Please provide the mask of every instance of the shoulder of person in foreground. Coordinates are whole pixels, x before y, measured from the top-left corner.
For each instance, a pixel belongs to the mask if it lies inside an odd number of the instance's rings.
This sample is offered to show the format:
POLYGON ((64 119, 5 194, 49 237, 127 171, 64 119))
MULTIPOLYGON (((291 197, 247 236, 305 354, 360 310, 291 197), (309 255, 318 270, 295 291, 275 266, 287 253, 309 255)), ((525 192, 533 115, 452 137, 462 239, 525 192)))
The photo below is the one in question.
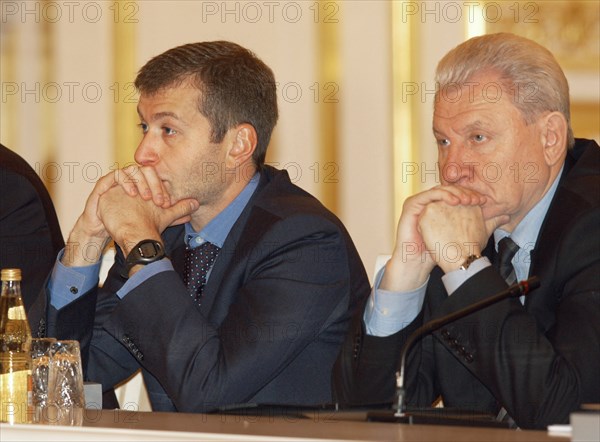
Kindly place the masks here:
POLYGON ((64 247, 64 241, 53 203, 47 190, 42 181, 33 168, 20 156, 4 146, 0 144, 0 187, 3 193, 0 203, 0 267, 12 267, 21 268, 23 272, 23 297, 26 308, 29 309, 40 291, 60 249, 64 247))

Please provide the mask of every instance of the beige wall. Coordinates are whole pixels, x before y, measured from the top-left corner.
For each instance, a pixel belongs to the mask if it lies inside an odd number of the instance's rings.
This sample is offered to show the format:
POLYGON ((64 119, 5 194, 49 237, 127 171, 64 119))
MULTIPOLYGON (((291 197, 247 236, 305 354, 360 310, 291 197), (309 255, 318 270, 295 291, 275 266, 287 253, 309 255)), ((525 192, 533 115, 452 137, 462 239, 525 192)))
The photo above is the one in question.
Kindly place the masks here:
MULTIPOLYGON (((133 80, 136 70, 149 58, 173 46, 192 41, 223 39, 233 40, 255 51, 274 70, 279 86, 280 119, 268 154, 268 162, 287 167, 298 184, 324 201, 344 221, 354 239, 370 274, 376 254, 391 252, 399 207, 407 194, 435 184, 435 150, 430 131, 432 96, 407 98, 405 103, 393 102, 399 90, 410 82, 432 86, 434 65, 445 52, 492 19, 473 9, 475 21, 470 22, 465 2, 317 1, 120 1, 1 1, 0 32, 1 65, 0 140, 34 164, 51 190, 65 236, 70 230, 99 174, 131 160, 135 144, 135 105, 128 82, 133 80), (402 176, 407 165, 416 165, 417 174, 402 176), (404 116, 410 116, 410 124, 400 131, 404 116), (408 72, 409 77, 402 77, 398 72, 408 72)), ((573 90, 580 101, 597 105, 599 96, 598 67, 569 69, 573 90)), ((536 11, 537 24, 525 23, 527 2, 521 3, 518 32, 555 20, 557 5, 536 11)), ((592 52, 598 60, 597 45, 591 44, 592 52)), ((505 16, 515 11, 503 9, 505 16)), ((506 8, 515 2, 503 2, 506 8)))

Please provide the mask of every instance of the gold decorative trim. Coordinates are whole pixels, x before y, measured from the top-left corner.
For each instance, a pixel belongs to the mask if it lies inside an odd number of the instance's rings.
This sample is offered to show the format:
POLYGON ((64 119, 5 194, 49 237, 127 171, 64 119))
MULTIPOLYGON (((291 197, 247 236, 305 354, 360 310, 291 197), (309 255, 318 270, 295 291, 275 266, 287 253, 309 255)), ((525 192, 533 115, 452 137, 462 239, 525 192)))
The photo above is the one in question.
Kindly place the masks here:
POLYGON ((416 33, 416 27, 412 16, 404 16, 401 2, 392 2, 392 54, 393 138, 393 144, 394 216, 396 220, 400 217, 403 203, 406 198, 414 193, 417 186, 416 182, 418 174, 407 174, 407 168, 418 167, 418 160, 419 154, 417 149, 419 136, 414 117, 418 115, 415 111, 415 95, 406 96, 404 87, 414 82, 418 60, 413 37, 416 33))
MULTIPOLYGON (((16 47, 16 43, 18 37, 17 27, 10 23, 4 25, 0 31, 1 44, 2 50, 0 66, 0 79, 3 85, 10 83, 17 84, 16 77, 16 64, 17 60, 16 47)), ((12 150, 16 150, 19 143, 18 139, 19 135, 17 130, 15 130, 17 118, 18 100, 14 95, 9 97, 4 96, 5 92, 3 90, 3 102, 0 103, 1 107, 0 118, 2 131, 0 134, 0 141, 12 150)))
POLYGON ((114 158, 120 168, 134 161, 133 156, 139 142, 139 136, 136 126, 138 122, 136 109, 137 99, 133 83, 136 71, 136 30, 138 2, 130 0, 118 0, 114 5, 119 12, 113 25, 112 35, 113 39, 113 82, 111 86, 114 98, 113 113, 113 140, 114 158))
MULTIPOLYGON (((318 110, 319 156, 318 164, 309 167, 317 167, 317 174, 319 178, 320 198, 323 204, 334 213, 339 214, 338 167, 339 140, 338 133, 339 126, 338 109, 338 94, 330 92, 339 90, 340 76, 339 19, 335 13, 332 19, 320 19, 317 25, 317 61, 318 71, 317 76, 318 80, 315 85, 318 110)), ((319 6, 325 12, 340 11, 340 1, 325 1, 319 0, 319 6)))
MULTIPOLYGON (((41 134, 40 157, 42 160, 42 164, 49 164, 55 160, 55 156, 58 151, 57 144, 56 121, 55 112, 52 104, 44 99, 41 102, 41 134)), ((46 85, 53 81, 55 77, 56 56, 54 48, 54 25, 47 20, 43 20, 38 34, 41 56, 40 76, 42 84, 46 85)), ((55 194, 56 180, 49 180, 47 174, 41 174, 41 177, 50 195, 54 198, 55 194)), ((50 0, 44 0, 45 3, 50 3, 50 0)))
MULTIPOLYGON (((486 32, 492 33, 499 32, 511 32, 531 39, 539 43, 553 53, 563 69, 582 71, 596 72, 600 69, 599 54, 600 28, 600 4, 597 0, 591 1, 572 0, 568 1, 539 1, 535 2, 519 0, 520 1, 500 2, 502 8, 497 20, 488 20, 486 32)), ((487 5, 495 2, 486 2, 487 5)))

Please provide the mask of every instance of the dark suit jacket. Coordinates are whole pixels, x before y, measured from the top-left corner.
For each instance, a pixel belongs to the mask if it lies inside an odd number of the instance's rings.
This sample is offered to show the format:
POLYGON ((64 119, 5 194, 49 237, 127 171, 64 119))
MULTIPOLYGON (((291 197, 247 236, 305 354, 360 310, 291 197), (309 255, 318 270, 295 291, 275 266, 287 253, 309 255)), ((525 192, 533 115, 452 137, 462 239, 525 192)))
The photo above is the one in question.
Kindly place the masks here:
MULTIPOLYGON (((427 407, 441 394, 445 405, 493 413, 503 405, 519 426, 541 428, 549 424, 568 422, 570 412, 579 408, 581 403, 600 401, 600 149, 594 141, 577 140, 575 148, 569 152, 562 177, 531 255, 530 275, 538 275, 542 286, 528 294, 524 307, 518 299, 506 300, 448 325, 417 343, 409 353, 406 374, 407 398, 410 405, 427 407)), ((494 266, 477 273, 449 297, 441 281, 442 271, 437 267, 431 275, 422 312, 407 328, 391 336, 381 338, 365 335, 361 314, 357 317, 336 367, 335 386, 338 400, 347 403, 381 403, 391 401, 394 395, 394 381, 401 348, 408 336, 426 320, 449 314, 506 288, 506 284, 494 266)), ((493 238, 484 253, 494 261, 493 238)))
MULTIPOLYGON (((341 222, 313 197, 291 183, 287 173, 268 167, 261 173, 259 186, 225 241, 212 270, 199 307, 190 296, 182 281, 184 227, 168 228, 163 235, 166 250, 177 271, 158 273, 120 300, 114 293, 126 282, 120 275, 124 260, 120 251, 102 289, 91 291, 59 311, 49 308, 48 333, 57 337, 79 339, 83 348, 87 378, 102 382, 105 389, 112 387, 139 368, 143 369, 154 410, 205 411, 228 405, 245 403, 310 405, 331 402, 331 373, 334 362, 348 329, 352 313, 369 293, 368 279, 355 247, 341 222)), ((36 307, 39 316, 30 315, 33 329, 45 319, 45 293, 36 307)))
POLYGON ((54 264, 58 251, 64 247, 64 242, 55 210, 50 197, 41 179, 25 160, 4 146, 0 145, 0 268, 20 268, 22 272, 22 293, 25 306, 29 308, 42 288, 47 275, 54 264))

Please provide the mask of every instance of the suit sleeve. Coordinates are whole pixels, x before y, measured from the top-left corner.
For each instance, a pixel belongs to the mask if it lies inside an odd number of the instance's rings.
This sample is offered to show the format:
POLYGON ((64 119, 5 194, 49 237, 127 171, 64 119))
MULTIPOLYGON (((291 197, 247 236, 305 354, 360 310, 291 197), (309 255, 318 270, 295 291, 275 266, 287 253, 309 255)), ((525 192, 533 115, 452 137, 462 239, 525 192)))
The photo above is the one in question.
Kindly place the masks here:
MULTIPOLYGON (((179 411, 206 411, 222 405, 247 402, 264 386, 272 380, 314 340, 326 338, 329 327, 343 326, 342 335, 346 327, 350 278, 345 238, 338 226, 320 217, 303 215, 284 219, 272 224, 251 249, 221 250, 220 254, 235 253, 233 260, 245 268, 224 278, 240 278, 223 321, 218 324, 209 323, 191 298, 176 271, 164 272, 154 276, 130 292, 119 304, 104 326, 113 337, 123 343, 143 366, 157 378, 179 411)), ((228 296, 224 291, 216 296, 228 296)))
MULTIPOLYGON (((448 374, 439 364, 439 357, 459 363, 493 395, 521 428, 545 428, 548 424, 568 422, 570 412, 579 409, 581 403, 600 403, 600 262, 599 213, 597 209, 577 216, 572 225, 559 237, 555 237, 551 248, 555 257, 544 260, 551 265, 544 269, 541 288, 530 294, 529 307, 525 308, 518 299, 509 299, 454 322, 417 342, 408 354, 406 374, 407 399, 411 406, 429 406, 440 392, 437 379, 448 374), (433 346, 446 348, 443 354, 432 354, 433 346)), ((448 298, 442 285, 438 267, 431 276, 425 305, 421 316, 405 329, 394 335, 384 338, 368 336, 360 319, 355 318, 353 331, 346 341, 336 364, 335 392, 339 402, 355 405, 390 403, 394 396, 394 379, 400 357, 400 350, 410 333, 422 324, 422 318, 431 319, 457 311, 507 287, 495 268, 489 266, 471 278, 448 298)), ((451 405, 462 407, 470 405, 463 402, 451 405)))
POLYGON ((139 364, 120 343, 116 342, 103 328, 103 323, 110 315, 118 303, 118 299, 115 292, 124 282, 117 269, 121 267, 123 260, 122 254, 118 253, 116 257, 117 264, 110 271, 105 284, 103 288, 94 287, 60 309, 55 308, 50 302, 50 294, 48 289, 42 289, 28 313, 28 318, 32 328, 33 335, 39 337, 53 337, 63 340, 76 340, 80 343, 81 355, 85 379, 101 383, 105 392, 131 375, 139 368, 139 364))
POLYGON ((22 295, 25 306, 28 311, 34 302, 38 293, 42 287, 47 275, 52 268, 58 250, 55 245, 61 246, 62 236, 58 227, 58 222, 47 193, 43 194, 38 193, 38 189, 25 177, 13 171, 0 167, 0 181, 2 192, 0 200, 0 268, 21 268, 23 277, 22 286, 22 295), (45 202, 53 212, 46 212, 45 202))
MULTIPOLYGON (((455 338, 472 358, 464 364, 494 395, 521 428, 544 428, 550 424, 568 422, 570 412, 578 409, 582 403, 600 401, 600 267, 598 227, 600 223, 600 211, 594 210, 580 216, 562 237, 555 239, 557 244, 555 266, 545 271, 556 276, 552 287, 542 278, 542 289, 551 293, 543 303, 530 298, 529 312, 517 299, 506 300, 447 326, 446 332, 439 331, 434 334, 450 351, 456 352, 456 346, 450 345, 455 338), (535 308, 546 309, 546 312, 537 312, 539 317, 551 318, 545 323, 536 320, 530 311, 535 308)), ((494 293, 506 287, 505 283, 491 267, 473 277, 445 302, 438 313, 445 314, 466 306, 479 299, 482 293, 494 293)), ((536 290, 528 296, 536 297, 536 290)))
MULTIPOLYGON (((402 350, 407 339, 422 325, 425 314, 429 314, 429 307, 426 303, 415 319, 403 329, 392 335, 384 337, 372 336, 366 333, 362 310, 354 316, 351 330, 345 341, 334 368, 334 397, 342 406, 358 406, 390 404, 394 401, 396 389, 396 373, 399 368, 402 350)), ((407 354, 405 377, 405 385, 407 389, 407 402, 413 406, 428 407, 438 397, 439 392, 435 377, 433 358, 430 342, 431 337, 425 337, 421 340, 417 340, 407 354)), ((429 285, 441 284, 439 277, 430 279, 429 285)), ((431 292, 430 286, 427 292, 431 292)))

